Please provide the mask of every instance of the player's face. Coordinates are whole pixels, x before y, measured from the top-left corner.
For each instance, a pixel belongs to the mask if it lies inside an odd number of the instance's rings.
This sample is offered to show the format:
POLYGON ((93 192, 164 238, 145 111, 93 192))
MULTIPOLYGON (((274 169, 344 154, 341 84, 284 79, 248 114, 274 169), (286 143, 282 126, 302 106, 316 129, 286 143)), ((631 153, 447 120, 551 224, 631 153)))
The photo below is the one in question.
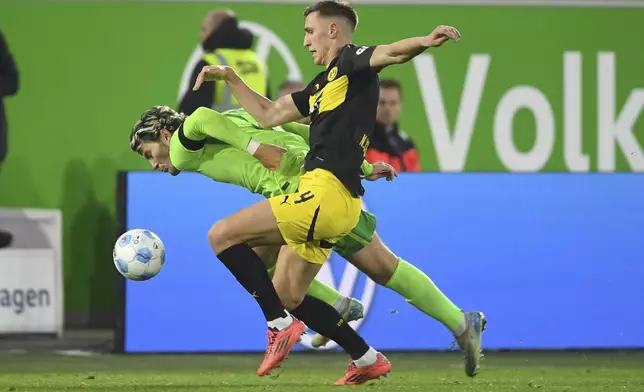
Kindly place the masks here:
POLYGON ((146 158, 154 170, 157 171, 167 172, 174 176, 180 173, 172 164, 169 157, 169 143, 162 137, 160 141, 146 141, 142 143, 140 150, 141 154, 146 158))
POLYGON ((305 20, 305 32, 304 45, 312 54, 313 61, 317 65, 325 65, 325 59, 330 49, 331 43, 331 39, 330 35, 331 31, 330 26, 330 21, 324 17, 320 17, 318 12, 315 12, 308 15, 305 20))
POLYGON ((392 125, 397 121, 400 115, 402 107, 400 92, 397 88, 380 88, 380 96, 377 111, 377 121, 382 124, 387 126, 392 125))

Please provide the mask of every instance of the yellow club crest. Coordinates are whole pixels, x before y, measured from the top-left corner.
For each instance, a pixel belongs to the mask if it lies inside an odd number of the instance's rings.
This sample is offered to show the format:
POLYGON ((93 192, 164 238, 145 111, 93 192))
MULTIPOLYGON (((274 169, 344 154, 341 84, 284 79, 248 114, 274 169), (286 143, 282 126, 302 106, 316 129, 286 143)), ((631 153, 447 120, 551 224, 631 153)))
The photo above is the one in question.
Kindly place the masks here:
POLYGON ((338 70, 336 66, 331 69, 328 74, 328 81, 330 82, 334 80, 336 78, 338 70))

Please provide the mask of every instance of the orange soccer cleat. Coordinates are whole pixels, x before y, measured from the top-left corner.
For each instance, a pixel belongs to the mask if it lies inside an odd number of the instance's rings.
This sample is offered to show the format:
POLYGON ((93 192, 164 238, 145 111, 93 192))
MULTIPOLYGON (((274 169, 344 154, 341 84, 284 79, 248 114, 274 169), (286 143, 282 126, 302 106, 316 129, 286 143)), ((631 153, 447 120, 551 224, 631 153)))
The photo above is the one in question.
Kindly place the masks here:
POLYGON ((363 384, 370 380, 377 379, 388 374, 392 367, 390 362, 382 353, 378 353, 376 362, 371 365, 364 367, 357 367, 353 361, 349 361, 349 367, 345 376, 334 383, 334 385, 354 385, 363 384))
POLYGON ((280 331, 274 331, 270 329, 267 331, 268 343, 264 359, 257 372, 258 376, 264 376, 268 374, 274 369, 280 366, 287 358, 292 348, 300 339, 306 329, 305 324, 293 316, 293 322, 286 328, 280 331))

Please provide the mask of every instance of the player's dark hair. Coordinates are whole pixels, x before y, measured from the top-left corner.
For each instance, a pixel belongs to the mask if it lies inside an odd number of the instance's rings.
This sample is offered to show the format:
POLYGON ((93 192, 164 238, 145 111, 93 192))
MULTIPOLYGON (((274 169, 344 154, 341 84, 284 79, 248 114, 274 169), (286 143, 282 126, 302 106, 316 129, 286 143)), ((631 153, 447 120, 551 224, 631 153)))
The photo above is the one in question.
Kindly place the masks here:
POLYGON ((349 21, 353 32, 358 24, 358 15, 354 8, 345 2, 330 0, 326 0, 322 1, 319 1, 307 7, 304 13, 304 18, 311 14, 317 12, 322 16, 343 17, 349 21))
POLYGON ((135 124, 130 135, 130 146, 133 151, 138 152, 143 141, 156 141, 160 139, 162 129, 164 129, 172 133, 178 129, 183 123, 186 117, 183 113, 179 113, 167 106, 154 106, 144 112, 140 118, 135 124))
POLYGON ((397 89, 402 98, 402 87, 399 81, 395 79, 382 79, 379 84, 380 88, 387 89, 393 88, 397 89))

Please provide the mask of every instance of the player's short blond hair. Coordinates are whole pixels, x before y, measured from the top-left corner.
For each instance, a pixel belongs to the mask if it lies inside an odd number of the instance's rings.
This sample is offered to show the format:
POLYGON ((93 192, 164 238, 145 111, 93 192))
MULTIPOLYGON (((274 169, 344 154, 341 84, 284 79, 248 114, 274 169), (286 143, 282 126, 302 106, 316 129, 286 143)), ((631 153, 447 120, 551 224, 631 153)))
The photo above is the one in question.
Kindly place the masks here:
POLYGON ((154 106, 143 113, 140 118, 135 124, 130 135, 130 146, 132 150, 138 152, 143 141, 156 141, 160 139, 160 132, 164 129, 172 133, 178 129, 185 121, 186 115, 178 112, 167 106, 154 106))

